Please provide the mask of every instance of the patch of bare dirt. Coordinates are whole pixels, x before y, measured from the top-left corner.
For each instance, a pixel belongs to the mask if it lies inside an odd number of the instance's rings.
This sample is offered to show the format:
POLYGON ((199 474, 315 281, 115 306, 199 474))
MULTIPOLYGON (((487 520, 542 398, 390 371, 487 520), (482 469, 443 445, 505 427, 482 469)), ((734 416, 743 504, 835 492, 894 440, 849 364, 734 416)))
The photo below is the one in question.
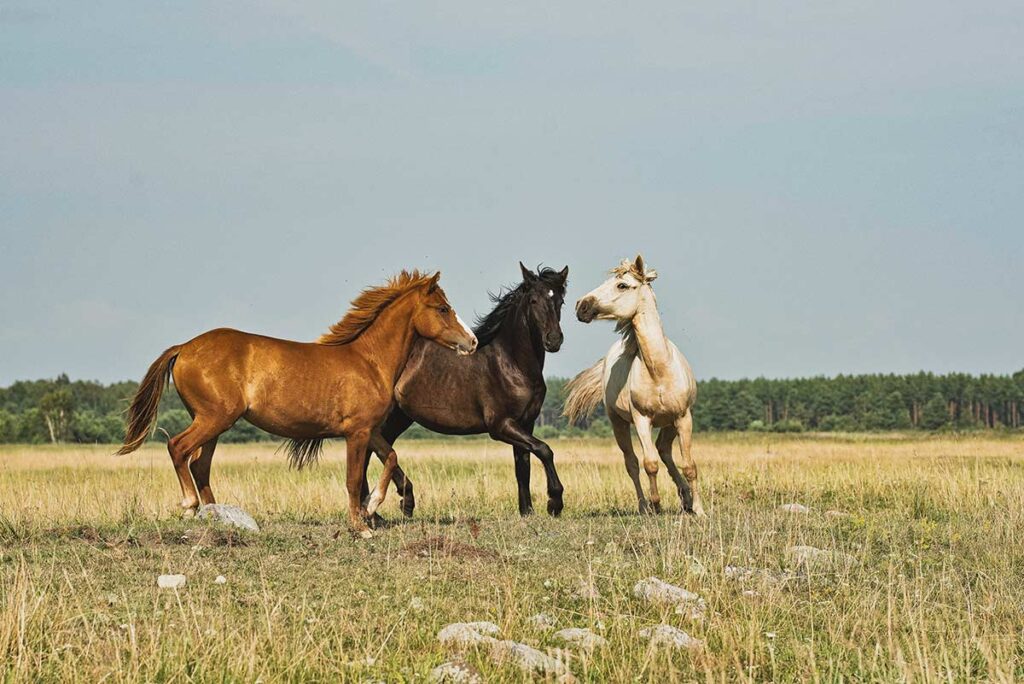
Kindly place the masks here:
POLYGON ((462 543, 445 536, 432 536, 404 545, 400 551, 403 555, 421 558, 447 558, 466 559, 499 560, 501 555, 492 550, 474 545, 462 543))

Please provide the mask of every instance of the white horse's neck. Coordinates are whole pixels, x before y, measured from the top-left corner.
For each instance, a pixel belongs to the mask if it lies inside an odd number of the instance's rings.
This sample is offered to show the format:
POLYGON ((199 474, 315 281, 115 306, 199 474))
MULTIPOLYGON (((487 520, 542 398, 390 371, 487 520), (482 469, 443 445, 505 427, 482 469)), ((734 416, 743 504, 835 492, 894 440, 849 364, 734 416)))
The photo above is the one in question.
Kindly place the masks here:
POLYGON ((641 302, 631 322, 632 332, 637 344, 639 353, 652 378, 658 378, 668 372, 671 359, 668 342, 665 336, 653 291, 648 285, 641 289, 641 302))

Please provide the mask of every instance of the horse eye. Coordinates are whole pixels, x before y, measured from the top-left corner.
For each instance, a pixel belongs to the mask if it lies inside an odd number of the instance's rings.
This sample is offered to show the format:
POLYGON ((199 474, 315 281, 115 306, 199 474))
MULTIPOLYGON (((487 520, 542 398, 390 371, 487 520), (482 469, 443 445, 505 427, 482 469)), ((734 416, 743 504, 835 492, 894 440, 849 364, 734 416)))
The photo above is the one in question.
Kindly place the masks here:
POLYGON ((619 283, 616 287, 620 290, 624 290, 628 289, 628 285, 624 283, 619 283))
POLYGON ((446 315, 450 312, 450 308, 447 306, 443 305, 437 308, 438 312, 442 315, 446 315))

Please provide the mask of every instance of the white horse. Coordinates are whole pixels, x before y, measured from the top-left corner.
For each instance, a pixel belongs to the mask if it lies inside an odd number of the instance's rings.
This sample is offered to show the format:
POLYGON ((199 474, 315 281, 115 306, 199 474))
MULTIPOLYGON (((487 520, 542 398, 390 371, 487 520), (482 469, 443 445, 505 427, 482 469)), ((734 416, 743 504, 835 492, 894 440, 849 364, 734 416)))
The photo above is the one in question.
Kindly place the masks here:
POLYGON ((613 344, 604 358, 569 382, 565 414, 574 422, 590 414, 603 399, 618 445, 623 453, 626 469, 635 486, 640 513, 660 512, 660 497, 657 485, 658 457, 663 461, 678 490, 685 511, 703 517, 704 511, 696 488, 697 470, 691 455, 692 425, 691 409, 696 397, 696 381, 686 358, 664 333, 651 284, 658 274, 647 267, 639 254, 633 262, 626 260, 613 270, 609 279, 579 300, 576 306, 577 319, 585 323, 598 319, 615 321, 622 338, 613 344), (629 424, 634 424, 643 451, 644 467, 650 479, 650 507, 645 499, 639 476, 639 469, 630 434, 629 424), (681 469, 672 458, 673 444, 678 441, 681 458, 681 469), (656 444, 651 434, 654 427, 660 428, 656 444))

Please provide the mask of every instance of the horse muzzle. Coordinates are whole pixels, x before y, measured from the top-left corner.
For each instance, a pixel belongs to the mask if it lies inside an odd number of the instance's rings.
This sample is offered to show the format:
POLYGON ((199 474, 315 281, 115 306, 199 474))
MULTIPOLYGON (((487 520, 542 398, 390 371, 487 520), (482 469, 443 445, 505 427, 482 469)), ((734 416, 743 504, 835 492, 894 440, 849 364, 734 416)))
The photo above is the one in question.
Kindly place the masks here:
POLYGON ((468 342, 460 342, 452 345, 452 349, 461 356, 467 356, 473 354, 476 350, 478 346, 478 339, 474 336, 468 342))
POLYGON ((588 323, 594 320, 597 314, 597 307, 592 297, 587 297, 578 301, 576 305, 576 315, 578 320, 584 323, 588 323))
POLYGON ((554 353, 559 351, 564 341, 564 336, 561 332, 556 335, 549 335, 544 337, 544 346, 546 351, 550 353, 554 353))

